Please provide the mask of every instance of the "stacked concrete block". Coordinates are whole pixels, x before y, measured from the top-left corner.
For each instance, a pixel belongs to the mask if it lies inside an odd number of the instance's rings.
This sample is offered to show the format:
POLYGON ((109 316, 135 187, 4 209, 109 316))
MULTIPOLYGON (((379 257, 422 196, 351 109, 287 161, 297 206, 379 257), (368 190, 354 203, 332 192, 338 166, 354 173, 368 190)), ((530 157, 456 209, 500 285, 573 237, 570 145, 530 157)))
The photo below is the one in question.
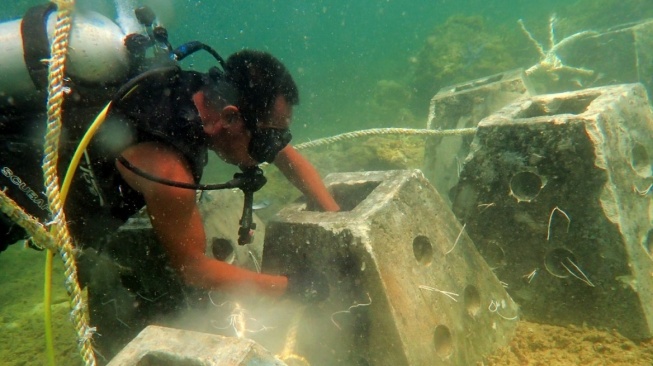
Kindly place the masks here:
POLYGON ((549 82, 541 83, 535 78, 531 81, 538 93, 546 93, 623 83, 642 83, 648 91, 650 96, 653 91, 653 18, 636 24, 631 23, 604 31, 592 36, 578 38, 564 47, 560 48, 557 52, 560 59, 564 64, 589 70, 591 74, 581 73, 553 74, 558 78, 549 79, 549 82))
MULTIPOLYGON (((518 69, 443 88, 431 99, 427 129, 454 129, 474 127, 484 118, 517 99, 530 95, 529 88, 522 69, 518 69)), ((425 146, 424 173, 429 180, 448 202, 449 190, 457 183, 461 165, 468 153, 474 135, 462 135, 458 136, 437 137, 429 138, 425 146)))
POLYGON ((199 195, 199 206, 203 221, 207 240, 206 247, 206 254, 234 265, 252 270, 260 270, 260 265, 265 234, 265 224, 254 214, 253 218, 256 228, 252 242, 246 245, 238 245, 238 234, 239 224, 243 209, 244 196, 241 190, 233 189, 232 190, 204 191, 199 195))
POLYGON ((653 204, 651 200, 653 141, 653 117, 645 89, 641 84, 627 84, 533 97, 513 103, 481 122, 453 195, 453 209, 481 253, 500 279, 508 285, 507 290, 520 305, 526 319, 553 324, 583 324, 616 330, 633 339, 650 338, 653 334, 653 225, 653 204))
POLYGON ((318 212, 300 201, 287 207, 268 225, 263 260, 265 272, 284 272, 307 266, 323 272, 329 280, 331 295, 326 301, 313 307, 303 319, 296 349, 313 364, 336 365, 471 365, 511 340, 519 314, 518 308, 479 254, 447 205, 419 170, 331 174, 325 181, 343 210, 336 213, 318 212))
POLYGON ((253 365, 270 366, 282 366, 287 365, 277 359, 265 349, 251 340, 235 338, 150 325, 146 328, 111 361, 107 366, 135 366, 158 365, 193 366, 249 366, 253 365))

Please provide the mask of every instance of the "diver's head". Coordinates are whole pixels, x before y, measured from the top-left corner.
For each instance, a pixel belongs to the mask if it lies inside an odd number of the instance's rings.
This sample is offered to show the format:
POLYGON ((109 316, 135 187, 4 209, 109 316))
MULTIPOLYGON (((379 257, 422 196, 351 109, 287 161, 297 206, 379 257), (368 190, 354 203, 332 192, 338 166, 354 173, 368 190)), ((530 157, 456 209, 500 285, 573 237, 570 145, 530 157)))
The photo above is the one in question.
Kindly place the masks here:
POLYGON ((211 73, 211 82, 202 90, 208 107, 215 112, 221 111, 223 121, 242 122, 248 136, 247 151, 250 157, 257 163, 272 162, 278 153, 290 142, 291 136, 289 130, 292 114, 292 107, 298 103, 299 99, 297 87, 286 67, 277 59, 268 53, 243 49, 227 58, 224 73, 214 69, 211 73))

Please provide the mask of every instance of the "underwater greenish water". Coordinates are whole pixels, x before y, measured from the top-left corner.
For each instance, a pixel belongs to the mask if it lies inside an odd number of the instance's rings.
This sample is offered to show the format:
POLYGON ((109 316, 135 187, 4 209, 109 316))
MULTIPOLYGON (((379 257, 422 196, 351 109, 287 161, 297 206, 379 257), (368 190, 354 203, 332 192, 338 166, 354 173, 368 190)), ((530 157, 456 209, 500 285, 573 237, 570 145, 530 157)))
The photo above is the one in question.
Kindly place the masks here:
MULTIPOLYGON (((245 1, 146 0, 142 2, 151 6, 168 30, 173 47, 195 39, 211 45, 224 57, 243 48, 261 49, 273 53, 289 67, 299 86, 301 103, 295 110, 293 126, 294 144, 340 133, 376 127, 400 127, 425 128, 429 99, 441 87, 518 67, 529 67, 538 61, 539 57, 516 23, 520 18, 542 41, 547 39, 548 18, 555 13, 561 21, 561 35, 594 28, 601 29, 653 16, 652 0, 541 0, 367 0, 353 1, 267 0, 245 1), (460 43, 454 22, 446 23, 453 18, 474 20, 479 27, 473 42, 461 48, 446 48, 446 44, 460 43), (461 70, 451 74, 429 74, 422 66, 438 57, 447 57, 447 52, 454 56, 461 70), (491 65, 484 63, 493 50, 487 45, 502 41, 501 58, 491 65), (428 48, 434 44, 443 44, 440 48, 428 48)), ((14 246, 0 255, 0 365, 44 365, 44 342, 41 330, 43 266, 44 254, 14 246)), ((76 362, 74 336, 62 306, 66 298, 61 276, 62 266, 54 268, 58 273, 54 282, 58 319, 58 357, 62 365, 76 362)), ((0 9, 0 20, 18 19, 29 6, 42 3, 38 1, 7 0, 0 9)), ((113 1, 78 0, 78 7, 97 10, 111 17, 115 14, 113 1)), ((205 177, 210 181, 221 180, 231 174, 230 168, 218 164, 208 169, 205 177)), ((198 56, 183 62, 185 66, 203 70, 212 65, 210 57, 198 56)), ((317 165, 323 174, 337 168, 317 165)), ((365 161, 358 161, 357 169, 365 169, 365 161)))
MULTIPOLYGON (((192 40, 200 40, 212 46, 224 56, 243 48, 265 49, 278 56, 291 70, 299 85, 301 102, 296 111, 294 133, 298 141, 326 136, 338 132, 399 123, 382 116, 370 116, 368 111, 378 81, 389 79, 406 79, 411 73, 410 57, 416 57, 434 28, 454 14, 481 15, 495 27, 510 25, 517 32, 516 22, 519 18, 545 23, 549 15, 568 1, 554 0, 537 2, 526 0, 494 1, 469 0, 465 1, 439 0, 383 1, 269 1, 263 0, 242 2, 233 0, 216 2, 202 1, 147 0, 140 3, 148 4, 153 8, 168 31, 173 46, 192 40)), ((7 1, 0 11, 0 19, 20 17, 26 7, 39 1, 7 1)), ((78 7, 96 9, 106 14, 112 14, 112 1, 77 1, 78 7)), ((186 63, 200 69, 209 66, 211 59, 201 56, 186 63)), ((428 106, 424 104, 416 113, 426 114, 428 106)))

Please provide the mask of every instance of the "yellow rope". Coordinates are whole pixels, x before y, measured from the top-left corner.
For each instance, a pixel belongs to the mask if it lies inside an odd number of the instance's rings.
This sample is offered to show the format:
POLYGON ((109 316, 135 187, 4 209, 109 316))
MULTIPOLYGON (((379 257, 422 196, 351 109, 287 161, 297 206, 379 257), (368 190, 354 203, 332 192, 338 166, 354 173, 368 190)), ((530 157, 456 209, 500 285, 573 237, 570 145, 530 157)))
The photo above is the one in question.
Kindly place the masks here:
POLYGON ((51 1, 57 6, 57 8, 60 12, 65 10, 66 11, 71 12, 74 8, 75 4, 75 0, 53 0, 55 1, 51 1))
POLYGON ((282 351, 282 352, 276 357, 292 366, 291 364, 311 366, 308 360, 302 356, 296 354, 296 348, 299 325, 304 313, 306 306, 302 305, 292 318, 286 338, 286 342, 282 351))
MULTIPOLYGON (((59 245, 58 250, 65 267, 66 288, 71 298, 71 314, 74 321, 79 341, 80 352, 86 365, 95 365, 96 361, 91 342, 91 338, 95 330, 88 325, 88 310, 79 285, 72 241, 67 229, 63 206, 65 199, 60 193, 57 172, 59 138, 61 133, 61 117, 64 89, 64 66, 72 20, 71 12, 74 6, 74 1, 56 1, 58 7, 57 18, 49 63, 48 98, 47 110, 48 116, 47 125, 48 129, 45 137, 43 170, 44 174, 44 182, 50 210, 52 216, 51 229, 55 242, 59 245)), ((49 277, 46 273, 45 293, 46 325, 46 336, 49 364, 54 365, 53 349, 49 308, 50 286, 49 277)), ((49 250, 46 259, 46 272, 50 268, 54 251, 49 250)))
MULTIPOLYGON (((2 191, 0 191, 0 210, 9 217, 16 223, 22 227, 31 236, 30 240, 36 245, 41 248, 48 248, 48 254, 57 250, 57 246, 43 225, 37 219, 26 213, 12 200, 2 191)), ((44 309, 46 321, 46 343, 53 343, 51 328, 51 310, 49 305, 51 301, 51 291, 45 290, 44 309)), ((51 284, 51 261, 46 261, 46 284, 51 284)), ((54 364, 54 349, 53 348, 46 348, 48 361, 50 364, 54 364)), ((50 287, 46 285, 46 289, 50 287)))
POLYGON ((383 135, 394 134, 418 136, 442 136, 465 135, 470 135, 476 132, 477 128, 469 128, 442 130, 419 129, 399 128, 376 128, 345 133, 322 139, 311 141, 294 146, 294 148, 298 150, 320 146, 342 141, 349 139, 374 135, 383 135))
POLYGON ((18 224, 27 232, 34 244, 41 248, 47 248, 52 250, 56 250, 57 246, 45 227, 35 218, 25 212, 18 204, 6 195, 4 191, 0 190, 0 211, 1 211, 12 219, 12 221, 18 224))

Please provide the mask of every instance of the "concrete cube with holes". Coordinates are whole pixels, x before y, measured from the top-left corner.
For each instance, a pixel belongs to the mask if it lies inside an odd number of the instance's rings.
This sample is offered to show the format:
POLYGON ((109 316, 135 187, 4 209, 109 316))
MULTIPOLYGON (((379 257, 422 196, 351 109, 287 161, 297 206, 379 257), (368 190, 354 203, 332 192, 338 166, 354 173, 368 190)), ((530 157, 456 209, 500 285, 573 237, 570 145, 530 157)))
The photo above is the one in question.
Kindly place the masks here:
POLYGON ((267 228, 263 261, 264 272, 282 272, 299 265, 307 265, 324 272, 329 281, 331 296, 324 302, 310 308, 301 321, 296 352, 306 357, 311 364, 380 365, 472 365, 511 339, 519 317, 519 309, 477 251, 447 205, 419 170, 330 174, 325 181, 343 210, 337 213, 317 212, 309 205, 298 202, 283 209, 267 228))
POLYGON ((640 84, 625 84, 566 93, 538 96, 512 103, 481 122, 452 197, 453 209, 481 253, 522 309, 525 319, 554 324, 585 324, 618 331, 634 340, 653 337, 653 261, 651 255, 653 239, 653 205, 650 194, 653 177, 651 170, 653 147, 653 117, 645 88, 640 84))
POLYGON ((244 338, 229 337, 186 330, 150 325, 142 331, 109 362, 108 366, 176 365, 229 366, 261 365, 272 366, 287 366, 263 347, 251 340, 244 338))
MULTIPOLYGON (((517 99, 532 95, 531 89, 522 69, 517 69, 454 85, 444 87, 431 99, 427 125, 427 129, 442 130, 468 128, 475 127, 484 118, 517 99)), ((424 174, 448 203, 449 190, 457 183, 462 163, 469 152, 469 148, 473 138, 472 134, 441 137, 431 137, 426 140, 424 160, 424 174)))

